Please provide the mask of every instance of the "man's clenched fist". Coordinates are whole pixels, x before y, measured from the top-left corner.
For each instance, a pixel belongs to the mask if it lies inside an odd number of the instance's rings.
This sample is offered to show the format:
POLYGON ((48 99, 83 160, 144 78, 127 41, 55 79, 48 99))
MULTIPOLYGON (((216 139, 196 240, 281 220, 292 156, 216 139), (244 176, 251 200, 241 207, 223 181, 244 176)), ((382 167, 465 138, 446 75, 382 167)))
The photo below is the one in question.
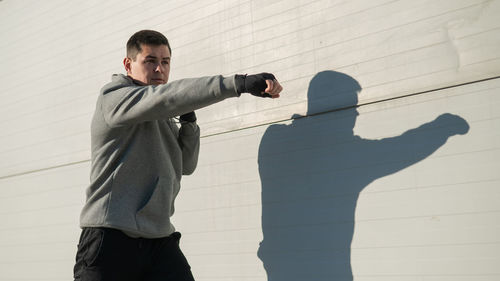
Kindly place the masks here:
POLYGON ((235 78, 236 87, 239 94, 244 93, 249 93, 255 96, 262 97, 278 98, 280 96, 279 94, 283 89, 272 73, 260 73, 260 74, 250 75, 236 75, 235 78))

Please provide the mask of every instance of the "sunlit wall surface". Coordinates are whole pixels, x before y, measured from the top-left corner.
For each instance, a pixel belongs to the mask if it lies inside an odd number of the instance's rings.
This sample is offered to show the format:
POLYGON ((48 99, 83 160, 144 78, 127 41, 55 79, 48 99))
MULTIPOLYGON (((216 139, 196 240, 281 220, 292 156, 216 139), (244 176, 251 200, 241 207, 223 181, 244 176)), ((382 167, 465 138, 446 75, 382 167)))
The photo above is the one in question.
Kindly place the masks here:
POLYGON ((495 281, 500 279, 500 25, 500 0, 415 0, 249 1, 212 0, 202 1, 25 1, 4 0, 0 2, 0 240, 0 280, 71 280, 79 232, 78 219, 89 180, 90 156, 90 122, 99 90, 114 73, 124 73, 122 63, 127 39, 139 29, 154 29, 166 34, 173 49, 171 80, 219 74, 273 72, 285 87, 281 99, 258 99, 249 95, 227 100, 197 112, 202 135, 199 165, 194 174, 183 178, 173 223, 183 235, 181 244, 197 280, 298 281, 310 280, 385 281, 495 281))

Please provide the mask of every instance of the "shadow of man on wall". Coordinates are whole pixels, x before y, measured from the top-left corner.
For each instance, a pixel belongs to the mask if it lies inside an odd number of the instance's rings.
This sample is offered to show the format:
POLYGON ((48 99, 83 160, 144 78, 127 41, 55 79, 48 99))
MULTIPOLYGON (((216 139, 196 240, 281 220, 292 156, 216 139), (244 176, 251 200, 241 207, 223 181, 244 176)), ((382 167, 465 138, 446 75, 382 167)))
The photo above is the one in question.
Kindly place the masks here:
POLYGON ((340 280, 353 281, 350 250, 355 226, 355 212, 358 196, 365 187, 376 179, 395 173, 424 159, 441 147, 452 135, 468 133, 469 126, 463 118, 450 114, 443 114, 432 121, 407 131, 401 135, 377 140, 367 139, 354 135, 353 131, 358 113, 356 107, 358 94, 361 90, 359 83, 347 74, 331 71, 322 71, 311 80, 308 91, 308 113, 306 117, 294 115, 291 124, 274 124, 267 129, 260 143, 258 160, 262 189, 262 224, 263 238, 258 251, 258 257, 262 260, 269 281, 340 280), (346 105, 345 109, 327 113, 321 113, 339 104, 346 105))

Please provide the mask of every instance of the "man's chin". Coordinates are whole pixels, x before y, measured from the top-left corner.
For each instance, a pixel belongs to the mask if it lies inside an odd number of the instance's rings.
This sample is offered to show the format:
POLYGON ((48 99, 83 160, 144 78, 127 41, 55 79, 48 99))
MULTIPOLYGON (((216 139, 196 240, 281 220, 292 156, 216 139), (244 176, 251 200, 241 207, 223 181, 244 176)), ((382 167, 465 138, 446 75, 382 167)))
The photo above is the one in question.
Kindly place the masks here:
POLYGON ((165 84, 165 81, 161 79, 152 79, 150 83, 152 85, 158 85, 165 84))

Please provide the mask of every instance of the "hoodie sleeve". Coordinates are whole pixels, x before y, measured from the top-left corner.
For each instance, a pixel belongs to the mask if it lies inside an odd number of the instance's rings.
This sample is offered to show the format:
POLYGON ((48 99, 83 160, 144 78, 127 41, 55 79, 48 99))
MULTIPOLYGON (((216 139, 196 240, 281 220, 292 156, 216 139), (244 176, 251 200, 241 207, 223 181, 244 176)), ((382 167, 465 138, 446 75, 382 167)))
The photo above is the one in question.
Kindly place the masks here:
POLYGON ((234 77, 225 77, 219 76, 183 79, 160 85, 139 86, 132 83, 110 83, 110 85, 104 87, 101 93, 101 109, 106 123, 111 127, 116 127, 135 124, 147 121, 165 119, 176 116, 205 107, 230 97, 235 97, 239 96, 235 88, 234 77))
POLYGON ((178 141, 182 151, 182 175, 189 175, 193 173, 197 165, 200 146, 200 130, 196 122, 186 122, 182 124, 179 133, 178 141))

